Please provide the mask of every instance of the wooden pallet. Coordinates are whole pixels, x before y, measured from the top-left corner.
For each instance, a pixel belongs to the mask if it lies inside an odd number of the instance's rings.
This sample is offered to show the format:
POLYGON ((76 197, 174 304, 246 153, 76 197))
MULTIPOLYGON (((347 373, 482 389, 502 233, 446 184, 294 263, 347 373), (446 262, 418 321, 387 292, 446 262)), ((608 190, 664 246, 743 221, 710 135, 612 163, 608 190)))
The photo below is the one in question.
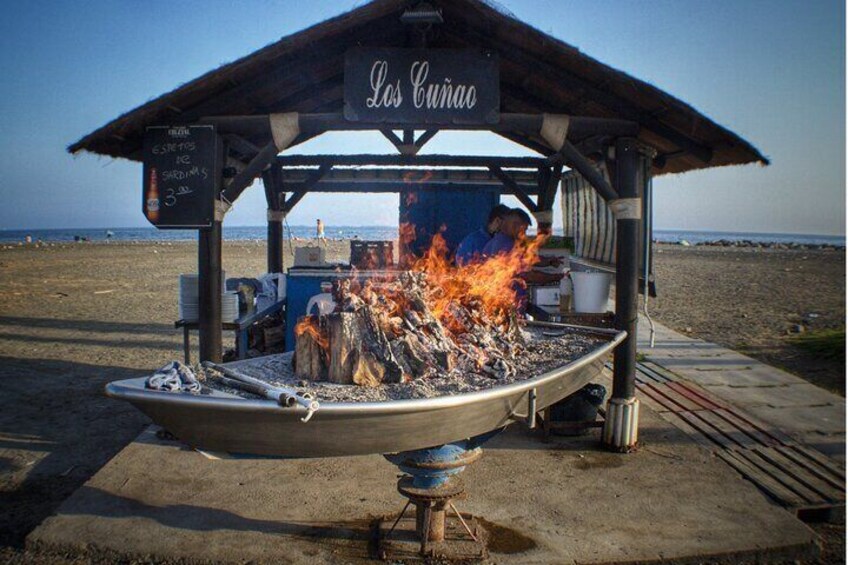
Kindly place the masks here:
POLYGON ((832 519, 845 512, 845 469, 840 463, 819 452, 796 441, 772 425, 765 423, 716 397, 696 384, 684 380, 660 366, 650 363, 637 363, 636 385, 645 403, 658 412, 660 416, 685 432, 702 446, 712 451, 722 460, 780 504, 795 511, 799 518, 810 520, 832 519))

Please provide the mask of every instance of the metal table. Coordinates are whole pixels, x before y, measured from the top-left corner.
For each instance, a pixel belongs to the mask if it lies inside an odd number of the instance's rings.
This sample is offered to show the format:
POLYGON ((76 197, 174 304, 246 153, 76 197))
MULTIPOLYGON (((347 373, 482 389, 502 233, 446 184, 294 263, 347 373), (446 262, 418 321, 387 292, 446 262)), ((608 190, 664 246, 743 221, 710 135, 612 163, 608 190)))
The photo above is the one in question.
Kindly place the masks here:
MULTIPOLYGON (((264 309, 241 317, 231 322, 223 322, 221 327, 225 330, 235 331, 237 359, 245 359, 248 348, 248 330, 255 323, 265 317, 275 314, 283 309, 285 305, 285 301, 280 301, 264 309)), ((190 364, 190 331, 199 329, 199 323, 196 321, 189 321, 182 319, 174 322, 175 328, 183 328, 184 363, 190 364)))

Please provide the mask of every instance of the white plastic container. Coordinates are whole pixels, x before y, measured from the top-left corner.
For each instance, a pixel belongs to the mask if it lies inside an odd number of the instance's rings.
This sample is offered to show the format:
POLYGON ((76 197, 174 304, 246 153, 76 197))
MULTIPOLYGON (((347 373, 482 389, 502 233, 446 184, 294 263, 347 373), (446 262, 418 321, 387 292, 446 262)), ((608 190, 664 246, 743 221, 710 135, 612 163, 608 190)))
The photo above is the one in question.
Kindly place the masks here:
POLYGON ((306 312, 307 316, 313 314, 313 308, 317 306, 317 315, 327 315, 333 312, 336 306, 336 304, 331 293, 321 293, 311 297, 307 305, 306 312))
POLYGON ((611 281, 609 274, 601 272, 588 272, 572 271, 571 274, 574 289, 573 302, 574 311, 578 313, 606 313, 611 281))
POLYGON ((307 246, 295 248, 295 252, 294 267, 317 267, 324 266, 326 262, 326 250, 322 247, 307 246))

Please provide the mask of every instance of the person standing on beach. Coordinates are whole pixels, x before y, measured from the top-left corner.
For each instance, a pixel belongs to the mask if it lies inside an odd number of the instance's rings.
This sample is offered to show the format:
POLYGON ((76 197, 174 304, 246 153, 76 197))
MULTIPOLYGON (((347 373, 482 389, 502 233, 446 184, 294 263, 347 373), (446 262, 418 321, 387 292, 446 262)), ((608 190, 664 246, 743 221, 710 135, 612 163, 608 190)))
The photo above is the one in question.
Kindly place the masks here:
POLYGON ((325 240, 324 225, 322 220, 321 219, 317 219, 316 232, 316 236, 318 240, 325 240))

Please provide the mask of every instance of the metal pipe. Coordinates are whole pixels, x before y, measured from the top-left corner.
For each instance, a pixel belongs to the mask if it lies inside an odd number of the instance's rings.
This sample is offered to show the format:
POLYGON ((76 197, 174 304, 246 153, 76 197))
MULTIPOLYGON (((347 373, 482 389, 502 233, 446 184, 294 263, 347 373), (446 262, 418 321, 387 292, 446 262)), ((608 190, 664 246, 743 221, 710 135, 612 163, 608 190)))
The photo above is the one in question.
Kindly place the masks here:
POLYGON ((643 293, 643 313, 649 325, 650 330, 649 347, 654 349, 655 343, 655 325, 648 311, 649 304, 650 272, 652 253, 652 232, 653 220, 652 197, 652 188, 651 163, 649 159, 643 159, 642 164, 643 178, 643 187, 645 202, 645 218, 643 240, 644 251, 643 258, 643 278, 644 282, 643 293))
POLYGON ((528 428, 535 429, 536 425, 537 401, 537 389, 533 387, 528 393, 528 411, 527 424, 528 428))
POLYGON ((262 395, 276 402, 282 406, 289 407, 298 404, 302 406, 311 412, 317 411, 320 406, 318 402, 313 399, 311 395, 298 393, 296 390, 284 387, 274 386, 267 383, 231 369, 211 362, 204 362, 203 366, 219 372, 231 379, 236 380, 263 391, 262 395))
MULTIPOLYGON (((635 368, 637 348, 637 337, 639 249, 638 250, 640 219, 634 218, 617 218, 616 243, 617 255, 616 259, 615 326, 617 330, 627 332, 627 336, 614 352, 613 398, 625 399, 633 397, 635 393, 635 368)), ((640 197, 638 183, 638 170, 640 154, 634 138, 619 139, 616 144, 616 166, 617 188, 620 198, 636 198, 640 197)))

